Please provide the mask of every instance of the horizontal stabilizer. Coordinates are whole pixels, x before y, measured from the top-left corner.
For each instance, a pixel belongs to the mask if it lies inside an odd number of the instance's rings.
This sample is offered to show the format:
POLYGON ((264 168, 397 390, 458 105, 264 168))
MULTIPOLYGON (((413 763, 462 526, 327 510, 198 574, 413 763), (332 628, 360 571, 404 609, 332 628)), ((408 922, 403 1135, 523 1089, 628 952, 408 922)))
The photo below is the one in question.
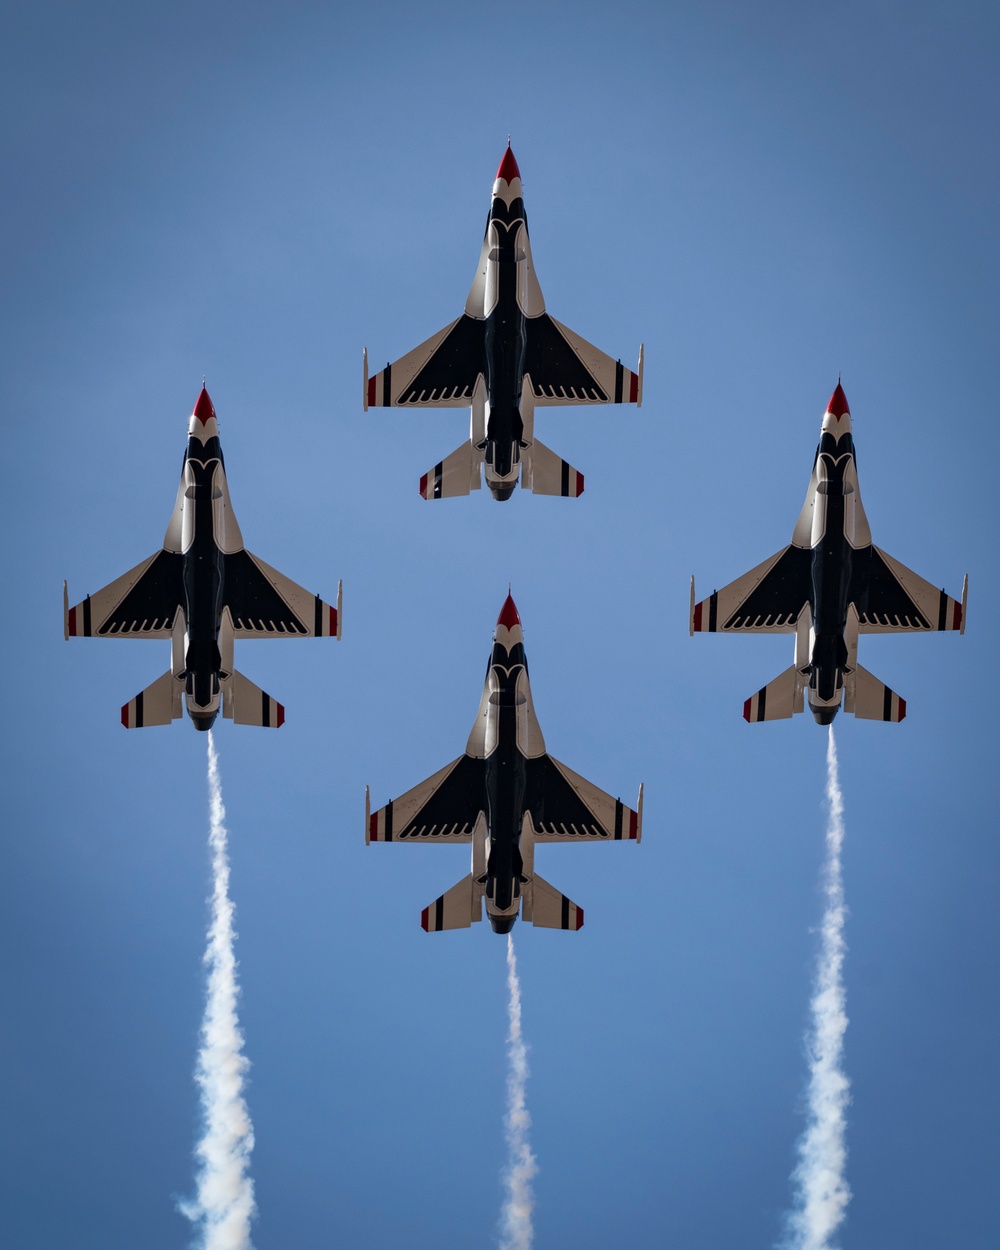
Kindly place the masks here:
POLYGON ((223 716, 239 724, 278 728, 284 723, 285 709, 282 705, 239 672, 234 670, 230 677, 223 682, 223 716))
POLYGON ((863 667, 859 665, 846 677, 844 710, 860 718, 895 723, 902 721, 906 714, 906 701, 898 695, 863 667))
POLYGON ((804 697, 805 677, 793 666, 786 670, 756 694, 745 701, 743 713, 744 719, 750 723, 779 719, 786 719, 804 710, 804 697))
POLYGON ((481 489, 481 466, 483 454, 468 440, 427 473, 420 478, 420 495, 425 499, 438 499, 448 497, 467 496, 471 491, 481 489))
POLYGON ((522 487, 537 494, 577 498, 582 494, 584 489, 584 476, 536 438, 522 453, 522 487))
POLYGON ((576 931, 582 927, 584 922, 584 910, 537 874, 524 887, 523 919, 537 926, 576 931))
POLYGON ((121 712, 121 723, 127 729, 169 724, 182 715, 182 703, 183 681, 176 679, 169 670, 122 707, 121 712))
POLYGON ((471 872, 421 913, 421 927, 428 932, 470 927, 472 923, 481 920, 482 908, 481 904, 483 887, 474 881, 471 872))

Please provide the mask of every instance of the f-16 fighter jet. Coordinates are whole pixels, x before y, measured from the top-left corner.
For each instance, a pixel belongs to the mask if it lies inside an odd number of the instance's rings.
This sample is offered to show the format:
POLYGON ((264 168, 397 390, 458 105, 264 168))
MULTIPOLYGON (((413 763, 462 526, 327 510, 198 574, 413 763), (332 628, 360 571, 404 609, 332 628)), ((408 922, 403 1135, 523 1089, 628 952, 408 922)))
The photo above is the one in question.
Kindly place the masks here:
POLYGON ((548 928, 577 930, 583 926, 583 910, 534 871, 534 844, 641 840, 643 793, 641 784, 636 811, 601 790, 547 754, 533 707, 520 619, 512 598, 508 596, 499 615, 480 707, 463 755, 396 800, 371 814, 369 793, 366 787, 366 841, 443 845, 472 843, 472 871, 422 912, 421 923, 425 931, 462 928, 482 919, 482 899, 494 932, 503 934, 511 931, 520 910, 525 921, 548 928))
POLYGON ((247 551, 231 505, 215 410, 204 387, 192 412, 179 490, 162 549, 72 609, 64 582, 64 637, 159 638, 172 641, 172 664, 166 673, 122 707, 121 720, 126 729, 167 724, 182 715, 182 694, 196 729, 208 731, 219 713, 239 724, 281 727, 285 708, 234 668, 234 640, 240 638, 341 637, 341 590, 335 609, 247 551))
POLYGON ((831 724, 843 701, 845 711, 866 719, 900 722, 906 714, 906 701, 857 663, 858 634, 957 630, 964 634, 968 577, 959 603, 874 545, 860 495, 848 403, 839 381, 826 410, 807 496, 790 545, 721 590, 695 604, 694 578, 691 584, 690 632, 795 633, 795 663, 744 703, 744 718, 749 722, 788 718, 804 709, 805 696, 817 724, 831 724))
POLYGON ((420 494, 427 500, 468 494, 481 486, 481 466, 485 466, 486 483, 496 500, 508 500, 520 478, 523 487, 539 494, 578 497, 583 491, 583 475, 534 437, 535 406, 610 403, 642 403, 643 348, 635 374, 548 315, 533 264, 519 170, 509 143, 496 176, 478 269, 462 315, 412 351, 369 379, 367 348, 364 353, 364 406, 437 407, 471 407, 471 438, 420 478, 420 494))

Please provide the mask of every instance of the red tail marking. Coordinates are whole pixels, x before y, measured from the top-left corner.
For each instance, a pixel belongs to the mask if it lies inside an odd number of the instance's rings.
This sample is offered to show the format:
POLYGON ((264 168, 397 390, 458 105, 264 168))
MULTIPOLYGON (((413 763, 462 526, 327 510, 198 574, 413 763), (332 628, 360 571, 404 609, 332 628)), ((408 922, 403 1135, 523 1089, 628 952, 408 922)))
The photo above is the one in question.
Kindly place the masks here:
POLYGON ((125 728, 129 728, 129 703, 123 705, 121 709, 121 723, 125 728))
POLYGON ((74 607, 69 610, 68 621, 68 631, 70 636, 77 636, 76 615, 78 608, 74 607))
POLYGON ((427 498, 427 493, 428 474, 421 475, 419 491, 420 495, 425 499, 427 498))
POLYGON ((379 840, 378 829, 378 814, 377 812, 370 815, 369 830, 370 840, 379 840))
POLYGON ((276 703, 276 727, 281 727, 285 720, 285 709, 283 705, 279 703, 276 703))
POLYGON ((955 607, 953 630, 961 630, 963 611, 961 603, 956 602, 955 607))
POLYGON ((577 484, 576 497, 578 497, 584 492, 584 474, 577 472, 577 484))
POLYGON ((900 722, 906 717, 906 702, 902 697, 898 697, 898 707, 899 711, 898 718, 900 722))
POLYGON ((329 610, 329 629, 331 637, 336 637, 338 630, 338 617, 336 608, 331 607, 329 610))
POLYGON ((577 914, 576 931, 583 927, 584 920, 584 913, 581 907, 577 906, 577 914))
POLYGON ((376 377, 370 377, 368 383, 368 406, 377 406, 376 399, 376 377))
POLYGON ((637 402, 638 396, 638 375, 634 373, 630 373, 630 385, 629 402, 637 402))
POLYGON ((424 908, 421 914, 421 926, 424 931, 428 931, 429 915, 429 908, 424 908))
POLYGON ((635 811, 630 812, 629 835, 629 839, 635 839, 637 835, 638 817, 635 811))
POLYGON ((696 633, 702 630, 702 609, 703 605, 700 601, 694 608, 693 628, 696 633))
POLYGON ((751 722, 751 709, 752 697, 746 700, 744 704, 743 715, 744 719, 749 723, 751 722))

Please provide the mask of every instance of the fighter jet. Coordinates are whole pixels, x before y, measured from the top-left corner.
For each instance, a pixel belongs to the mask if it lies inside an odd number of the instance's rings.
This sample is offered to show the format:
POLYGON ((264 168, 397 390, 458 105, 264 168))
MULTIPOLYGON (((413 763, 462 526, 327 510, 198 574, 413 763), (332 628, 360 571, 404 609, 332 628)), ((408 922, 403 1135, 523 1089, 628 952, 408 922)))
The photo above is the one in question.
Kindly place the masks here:
POLYGON ((906 715, 906 701, 857 663, 858 634, 965 630, 968 579, 966 575, 961 602, 949 597, 873 544, 869 524, 861 501, 848 402, 839 381, 826 409, 807 496, 790 545, 708 598, 696 603, 692 577, 689 632, 795 633, 795 663, 745 702, 743 716, 749 723, 784 718, 803 711, 805 698, 817 724, 830 725, 840 707, 860 718, 899 723, 906 715))
POLYGON ((534 437, 535 406, 642 402, 643 349, 640 345, 638 370, 635 374, 547 314, 533 263, 518 167, 509 143, 496 175, 479 265, 462 316, 374 376, 368 377, 368 353, 364 350, 364 406, 437 407, 471 407, 471 438, 420 478, 420 495, 427 500, 468 494, 481 486, 481 468, 485 466, 486 483, 496 500, 508 500, 519 480, 524 488, 540 494, 577 497, 584 491, 583 475, 534 437))
POLYGON ((235 638, 341 637, 341 587, 335 608, 311 594, 246 550, 230 501, 216 414, 206 389, 202 389, 191 416, 180 484, 162 549, 71 609, 64 582, 64 636, 171 639, 172 661, 169 670, 121 708, 121 722, 128 729, 168 724, 182 715, 182 695, 196 729, 209 730, 220 712, 235 723, 278 728, 284 721, 284 707, 233 667, 235 638))
POLYGON ((644 787, 640 786, 636 810, 600 790, 548 754, 533 708, 520 617, 509 594, 498 619, 480 707, 463 755, 408 792, 373 813, 366 787, 366 841, 440 845, 462 843, 472 845, 472 871, 422 912, 421 925, 426 932, 462 928, 482 919, 482 899, 494 932, 510 933, 520 911, 525 921, 548 928, 577 930, 583 926, 584 910, 534 872, 534 844, 641 840, 644 787))

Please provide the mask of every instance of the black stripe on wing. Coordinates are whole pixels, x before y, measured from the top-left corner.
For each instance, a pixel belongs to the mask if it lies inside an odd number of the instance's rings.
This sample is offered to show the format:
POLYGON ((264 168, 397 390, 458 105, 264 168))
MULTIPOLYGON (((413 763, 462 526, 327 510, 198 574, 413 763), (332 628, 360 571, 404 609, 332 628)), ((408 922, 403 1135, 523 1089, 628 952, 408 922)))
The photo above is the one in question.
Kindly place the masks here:
POLYGON ((485 761, 463 756, 427 801, 403 828, 393 828, 385 840, 431 840, 444 837, 454 837, 471 834, 485 805, 485 761))
POLYGON ((721 626, 722 630, 777 628, 794 624, 803 605, 811 596, 811 550, 790 546, 747 597, 721 626))
POLYGON ((530 374, 536 397, 570 401, 591 402, 609 402, 609 397, 596 380, 547 314, 526 320, 527 339, 524 372, 530 374))
POLYGON ((182 558, 178 553, 159 551, 146 570, 117 606, 97 628, 97 636, 113 636, 145 633, 150 631, 171 629, 176 611, 183 599, 182 558))
POLYGON ((533 825, 537 833, 553 836, 588 837, 613 840, 615 831, 605 828, 561 773, 549 755, 527 761, 527 781, 525 807, 530 811, 533 825))
MULTIPOLYGON (((485 371, 485 323, 463 314, 427 362, 404 390, 390 401, 395 405, 439 403, 471 398, 478 376, 485 371)), ((389 374, 387 369, 387 390, 389 374)))
POLYGON ((224 606, 228 606, 236 629, 270 634, 309 635, 309 627, 299 618, 256 564, 250 554, 245 550, 225 555, 225 577, 223 599, 224 606))
POLYGON ((873 545, 854 552, 849 597, 855 605, 861 625, 900 629, 929 630, 935 627, 920 610, 886 563, 877 549, 873 545))

